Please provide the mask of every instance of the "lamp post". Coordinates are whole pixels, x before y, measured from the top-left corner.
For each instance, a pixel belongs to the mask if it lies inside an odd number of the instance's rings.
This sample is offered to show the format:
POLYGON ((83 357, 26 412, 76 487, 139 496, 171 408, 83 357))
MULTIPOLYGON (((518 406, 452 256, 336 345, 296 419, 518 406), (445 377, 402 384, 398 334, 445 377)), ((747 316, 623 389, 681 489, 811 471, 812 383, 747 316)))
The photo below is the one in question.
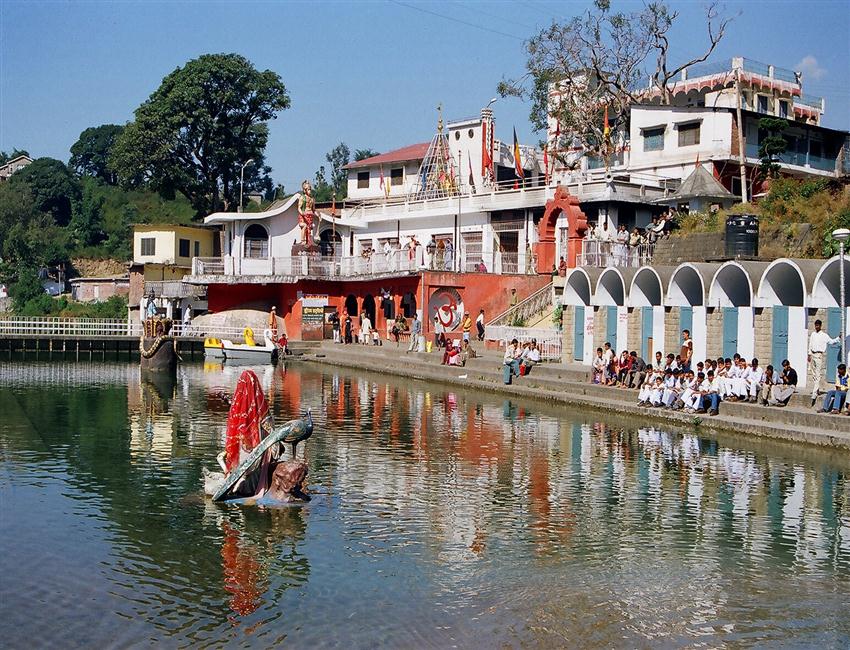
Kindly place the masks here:
POLYGON ((240 176, 240 189, 239 212, 242 212, 243 206, 243 194, 244 174, 244 170, 246 166, 254 162, 254 159, 249 159, 241 165, 240 176))
POLYGON ((833 230, 832 236, 839 244, 839 281, 841 317, 841 327, 840 358, 842 363, 847 363, 845 345, 847 336, 846 319, 845 273, 844 266, 845 253, 844 255, 845 244, 850 236, 850 229, 844 228, 833 230))

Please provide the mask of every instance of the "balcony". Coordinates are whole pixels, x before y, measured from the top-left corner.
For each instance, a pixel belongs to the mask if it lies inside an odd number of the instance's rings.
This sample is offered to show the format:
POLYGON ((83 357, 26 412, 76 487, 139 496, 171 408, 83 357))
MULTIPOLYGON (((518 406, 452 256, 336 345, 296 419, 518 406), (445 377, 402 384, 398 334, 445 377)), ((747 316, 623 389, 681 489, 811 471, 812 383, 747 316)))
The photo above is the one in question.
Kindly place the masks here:
POLYGON ((203 287, 187 284, 180 281, 145 281, 145 293, 152 291, 157 297, 180 299, 189 298, 202 298, 206 295, 203 287))
MULTIPOLYGON (((835 173, 837 165, 835 158, 823 157, 803 152, 787 151, 779 157, 780 164, 793 165, 793 166, 804 167, 830 173, 835 173)), ((746 157, 752 159, 759 160, 759 146, 755 144, 748 142, 746 146, 746 157)))
POLYGON ((645 243, 634 246, 627 246, 611 242, 605 242, 594 240, 584 240, 582 251, 577 257, 577 267, 604 268, 608 267, 637 268, 651 263, 654 251, 654 244, 645 243))

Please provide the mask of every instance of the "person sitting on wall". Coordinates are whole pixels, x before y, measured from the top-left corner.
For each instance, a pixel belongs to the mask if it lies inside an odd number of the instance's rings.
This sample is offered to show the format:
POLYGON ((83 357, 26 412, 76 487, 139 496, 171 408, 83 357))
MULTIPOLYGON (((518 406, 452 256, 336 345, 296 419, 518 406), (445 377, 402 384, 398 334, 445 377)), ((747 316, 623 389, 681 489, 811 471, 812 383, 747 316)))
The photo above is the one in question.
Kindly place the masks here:
POLYGON ((768 403, 774 406, 786 406, 790 400, 796 389, 798 379, 797 372, 791 366, 790 361, 786 359, 782 361, 782 371, 780 374, 780 383, 773 385, 771 392, 771 399, 768 403))
POLYGON ((452 344, 451 341, 447 347, 446 355, 447 353, 447 359, 446 364, 450 366, 459 366, 463 365, 460 344, 459 340, 452 344))
POLYGON ((591 383, 596 384, 603 384, 607 365, 606 361, 603 355, 603 350, 600 346, 596 351, 596 356, 593 361, 592 366, 591 383))
POLYGON ((759 400, 762 405, 768 405, 769 401, 771 398, 773 386, 780 383, 780 377, 778 372, 774 369, 773 365, 768 365, 765 370, 764 375, 759 388, 759 400))
POLYGON ((620 387, 626 387, 628 375, 631 371, 631 367, 633 359, 628 350, 624 350, 621 354, 618 363, 618 367, 616 379, 616 385, 620 387))
POLYGON ((647 366, 643 359, 637 355, 636 351, 632 351, 630 354, 631 359, 630 368, 628 375, 628 388, 635 388, 640 389, 646 376, 647 366))
POLYGON ((562 277, 566 276, 568 266, 565 258, 561 255, 558 267, 558 276, 562 277))
POLYGON ((461 365, 465 365, 468 359, 477 357, 477 354, 468 341, 463 341, 461 344, 461 365))
POLYGON ((503 359, 503 380, 506 385, 512 384, 512 378, 519 375, 519 365, 522 352, 518 344, 518 340, 514 338, 507 347, 503 359))
POLYGON ((826 413, 839 414, 843 407, 847 396, 848 386, 848 377, 846 365, 842 363, 838 365, 834 388, 826 393, 822 408, 817 412, 826 413))

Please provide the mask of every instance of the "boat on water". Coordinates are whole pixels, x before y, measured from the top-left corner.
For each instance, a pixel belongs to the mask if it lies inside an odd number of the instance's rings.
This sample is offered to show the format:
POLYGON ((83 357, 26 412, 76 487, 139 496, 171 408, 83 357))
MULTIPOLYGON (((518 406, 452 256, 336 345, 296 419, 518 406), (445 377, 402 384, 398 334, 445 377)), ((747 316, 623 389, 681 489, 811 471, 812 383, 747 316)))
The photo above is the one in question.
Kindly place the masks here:
POLYGON ((204 342, 204 352, 206 358, 214 359, 260 363, 276 363, 282 347, 273 340, 271 331, 267 329, 263 331, 263 343, 259 344, 255 339, 252 328, 246 328, 243 332, 244 343, 237 343, 227 339, 207 337, 204 342))
POLYGON ((284 505, 309 501, 303 485, 307 475, 307 464, 296 456, 297 445, 313 434, 313 420, 309 410, 304 417, 292 420, 278 427, 273 426, 267 402, 256 374, 251 370, 244 370, 238 381, 228 416, 225 449, 216 459, 224 473, 203 470, 204 491, 213 501, 254 505, 284 505), (289 457, 285 459, 287 445, 291 445, 289 457))

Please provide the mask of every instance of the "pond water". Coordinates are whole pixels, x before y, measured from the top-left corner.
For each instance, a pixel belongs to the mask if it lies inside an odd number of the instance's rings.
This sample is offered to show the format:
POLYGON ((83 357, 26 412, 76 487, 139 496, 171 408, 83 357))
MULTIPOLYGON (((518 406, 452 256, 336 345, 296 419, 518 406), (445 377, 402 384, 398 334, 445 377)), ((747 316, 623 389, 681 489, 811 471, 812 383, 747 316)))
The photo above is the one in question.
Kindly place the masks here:
POLYGON ((219 393, 232 391, 241 368, 183 364, 175 382, 144 380, 134 364, 0 364, 0 631, 6 647, 202 646, 395 647, 668 647, 726 645, 850 646, 850 484, 850 458, 818 450, 672 430, 483 393, 309 366, 258 369, 278 420, 290 419, 309 407, 316 417, 316 432, 306 445, 312 503, 273 510, 213 504, 201 495, 200 476, 221 448, 227 408, 219 393))

